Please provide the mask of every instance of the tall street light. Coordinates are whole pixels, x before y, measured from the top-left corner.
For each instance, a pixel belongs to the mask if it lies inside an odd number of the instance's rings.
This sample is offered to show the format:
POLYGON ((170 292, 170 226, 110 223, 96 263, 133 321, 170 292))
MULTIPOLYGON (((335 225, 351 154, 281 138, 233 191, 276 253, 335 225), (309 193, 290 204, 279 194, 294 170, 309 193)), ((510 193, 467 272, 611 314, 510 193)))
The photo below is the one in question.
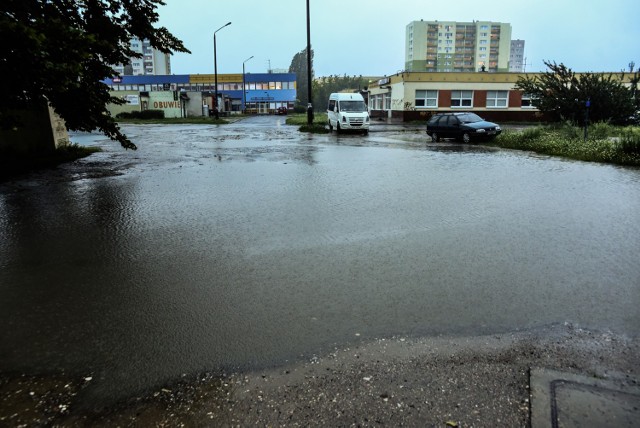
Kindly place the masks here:
POLYGON ((214 32, 214 72, 215 86, 214 90, 215 96, 214 102, 215 116, 216 119, 219 119, 218 93, 217 69, 217 65, 216 44, 216 33, 227 26, 231 25, 231 21, 227 23, 215 31, 214 32))
POLYGON ((242 89, 243 93, 242 104, 242 112, 245 113, 246 107, 246 95, 245 76, 245 63, 254 57, 255 56, 252 56, 243 61, 243 76, 242 89))
POLYGON ((310 126, 313 122, 312 92, 312 69, 311 52, 310 29, 310 21, 309 0, 306 0, 306 9, 307 31, 307 72, 308 96, 307 119, 307 124, 310 126))

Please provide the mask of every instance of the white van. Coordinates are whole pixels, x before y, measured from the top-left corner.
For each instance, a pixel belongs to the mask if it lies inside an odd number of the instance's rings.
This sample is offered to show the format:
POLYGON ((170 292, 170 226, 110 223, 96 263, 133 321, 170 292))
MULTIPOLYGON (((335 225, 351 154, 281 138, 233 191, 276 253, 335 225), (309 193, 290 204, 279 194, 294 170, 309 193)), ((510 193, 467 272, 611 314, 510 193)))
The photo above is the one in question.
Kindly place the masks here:
POLYGON ((337 133, 344 130, 356 130, 361 131, 366 134, 369 130, 370 120, 367 107, 361 94, 357 93, 332 93, 329 98, 327 111, 329 128, 331 131, 335 128, 337 133))

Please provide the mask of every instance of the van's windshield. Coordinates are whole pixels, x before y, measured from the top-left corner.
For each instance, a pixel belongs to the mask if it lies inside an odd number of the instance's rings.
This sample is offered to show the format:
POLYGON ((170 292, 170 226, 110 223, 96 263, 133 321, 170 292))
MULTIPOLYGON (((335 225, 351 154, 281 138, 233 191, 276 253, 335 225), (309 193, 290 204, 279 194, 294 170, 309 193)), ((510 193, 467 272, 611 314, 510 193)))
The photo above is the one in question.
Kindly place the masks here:
POLYGON ((360 100, 355 100, 357 101, 340 101, 339 104, 340 111, 345 112, 365 112, 366 110, 365 104, 364 102, 360 100))

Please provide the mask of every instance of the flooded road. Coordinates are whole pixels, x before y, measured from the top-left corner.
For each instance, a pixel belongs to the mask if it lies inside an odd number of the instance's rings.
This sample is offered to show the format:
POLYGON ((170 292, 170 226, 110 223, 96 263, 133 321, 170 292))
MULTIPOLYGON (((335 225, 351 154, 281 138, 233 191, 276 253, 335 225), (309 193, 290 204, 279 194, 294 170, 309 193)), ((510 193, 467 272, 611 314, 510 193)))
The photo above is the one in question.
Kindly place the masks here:
POLYGON ((300 134, 278 117, 254 117, 221 127, 188 125, 122 127, 140 150, 128 153, 98 134, 77 134, 71 138, 80 144, 100 145, 105 151, 50 172, 35 173, 0 185, 0 369, 5 372, 48 373, 63 371, 94 379, 84 398, 87 403, 103 403, 129 396, 187 373, 268 366, 320 354, 343 344, 397 335, 482 334, 526 329, 564 322, 637 336, 640 319, 640 170, 550 158, 524 153, 450 144, 426 144, 424 131, 371 132, 368 136, 300 134))

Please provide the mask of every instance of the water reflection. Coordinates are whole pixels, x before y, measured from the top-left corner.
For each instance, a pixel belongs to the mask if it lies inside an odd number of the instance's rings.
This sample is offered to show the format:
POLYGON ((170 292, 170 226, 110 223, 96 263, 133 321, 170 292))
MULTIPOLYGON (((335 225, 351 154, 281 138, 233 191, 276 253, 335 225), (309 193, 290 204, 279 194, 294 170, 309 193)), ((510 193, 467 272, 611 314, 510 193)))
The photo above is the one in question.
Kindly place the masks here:
POLYGON ((5 370, 38 372, 56 370, 95 374, 96 381, 85 400, 103 402, 197 370, 269 365, 351 342, 357 332, 363 340, 399 334, 482 333, 518 329, 566 321, 633 334, 640 323, 640 268, 635 260, 640 250, 640 170, 541 158, 509 151, 435 150, 388 135, 348 138, 356 144, 336 144, 333 136, 301 136, 285 127, 273 129, 273 118, 263 118, 253 126, 211 127, 133 127, 127 130, 141 150, 133 157, 110 146, 100 160, 123 175, 3 185, 0 193, 0 323, 6 326, 0 334, 0 364, 5 370))

